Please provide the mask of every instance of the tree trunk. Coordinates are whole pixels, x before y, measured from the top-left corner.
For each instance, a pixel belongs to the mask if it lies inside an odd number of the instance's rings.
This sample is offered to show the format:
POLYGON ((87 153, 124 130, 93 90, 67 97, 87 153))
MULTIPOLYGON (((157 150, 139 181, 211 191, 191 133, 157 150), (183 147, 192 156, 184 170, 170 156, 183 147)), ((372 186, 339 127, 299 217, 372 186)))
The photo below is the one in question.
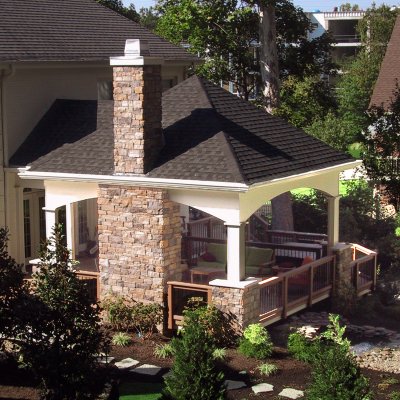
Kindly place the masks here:
POLYGON ((292 200, 290 192, 286 192, 276 197, 271 201, 272 219, 272 229, 274 230, 293 231, 294 229, 293 211, 292 206, 292 200))
POLYGON ((271 112, 279 106, 280 99, 279 94, 279 70, 277 49, 276 40, 276 23, 275 8, 272 4, 267 5, 260 1, 259 11, 260 19, 260 28, 259 32, 260 40, 260 62, 261 76, 263 87, 263 98, 266 111, 271 112))
MULTIPOLYGON (((264 1, 260 1, 259 9, 260 19, 260 28, 259 32, 260 38, 260 65, 263 88, 263 98, 266 111, 271 112, 279 106, 280 100, 279 91, 280 87, 278 58, 276 40, 276 22, 275 7, 272 0, 267 5, 264 1)), ((292 203, 291 195, 288 191, 272 199, 272 228, 277 230, 294 231, 292 203)))

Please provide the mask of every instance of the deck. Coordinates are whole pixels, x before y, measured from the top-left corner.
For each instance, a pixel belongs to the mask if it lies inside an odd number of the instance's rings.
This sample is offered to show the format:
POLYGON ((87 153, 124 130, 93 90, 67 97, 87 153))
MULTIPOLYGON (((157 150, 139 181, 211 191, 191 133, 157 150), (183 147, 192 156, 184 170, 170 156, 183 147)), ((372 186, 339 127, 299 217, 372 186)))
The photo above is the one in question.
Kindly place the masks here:
MULTIPOLYGON (((308 264, 292 268, 274 275, 262 278, 258 283, 259 297, 259 322, 266 326, 283 319, 291 315, 326 299, 332 296, 335 285, 336 265, 334 256, 324 256, 322 249, 313 248, 316 258, 308 264)), ((205 303, 209 304, 213 303, 212 294, 212 285, 201 283, 169 281, 168 286, 168 329, 174 329, 182 323, 182 313, 189 299, 193 297, 201 297, 205 303)), ((352 244, 353 260, 349 266, 352 284, 358 297, 372 291, 376 284, 376 252, 370 250, 356 244, 352 244)), ((295 259, 299 256, 310 253, 310 248, 299 243, 295 246, 287 244, 274 244, 276 250, 284 250, 290 259, 295 259)), ((201 250, 202 246, 197 243, 206 243, 213 239, 203 238, 195 238, 188 241, 196 244, 193 248, 201 250)), ((271 246, 271 243, 260 243, 259 246, 271 246)))

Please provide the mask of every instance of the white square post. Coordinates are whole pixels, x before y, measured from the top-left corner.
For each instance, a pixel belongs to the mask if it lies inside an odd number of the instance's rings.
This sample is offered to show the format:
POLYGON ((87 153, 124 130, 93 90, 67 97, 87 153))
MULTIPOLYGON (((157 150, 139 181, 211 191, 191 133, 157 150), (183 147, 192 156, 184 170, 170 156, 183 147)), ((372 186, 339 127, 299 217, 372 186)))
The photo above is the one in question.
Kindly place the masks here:
POLYGON ((245 279, 245 223, 240 223, 239 225, 235 225, 227 224, 227 280, 231 282, 237 282, 241 281, 245 279))
POLYGON ((327 200, 328 200, 328 233, 327 231, 328 237, 328 251, 330 252, 333 246, 337 244, 339 240, 339 204, 340 196, 329 196, 327 200))

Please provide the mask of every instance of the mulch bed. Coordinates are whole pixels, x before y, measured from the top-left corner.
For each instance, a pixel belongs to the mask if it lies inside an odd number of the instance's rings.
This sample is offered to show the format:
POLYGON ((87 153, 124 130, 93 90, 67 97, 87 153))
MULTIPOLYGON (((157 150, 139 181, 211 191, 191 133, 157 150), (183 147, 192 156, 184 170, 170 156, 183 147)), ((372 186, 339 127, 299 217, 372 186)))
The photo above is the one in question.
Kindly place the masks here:
MULTIPOLYGON (((292 387, 296 389, 305 390, 311 378, 311 371, 308 365, 291 358, 284 347, 275 347, 274 355, 267 361, 278 366, 279 370, 277 375, 266 378, 260 375, 257 367, 262 362, 244 357, 233 349, 228 349, 226 361, 219 364, 225 375, 225 379, 240 380, 244 381, 249 385, 264 382, 274 385, 274 392, 255 396, 250 388, 241 389, 229 392, 227 398, 231 400, 239 400, 247 398, 259 398, 268 399, 278 398, 277 394, 285 387, 292 387), (247 375, 238 374, 241 371, 247 371, 247 375)), ((127 347, 113 347, 110 355, 119 360, 129 357, 136 359, 142 363, 153 364, 164 368, 156 377, 146 377, 132 373, 119 371, 113 366, 110 370, 110 376, 119 382, 128 381, 132 382, 161 381, 163 374, 172 366, 172 359, 160 359, 154 356, 154 350, 157 345, 166 343, 169 339, 159 335, 147 340, 134 339, 133 344, 127 347)), ((0 400, 17 399, 35 400, 39 399, 39 394, 32 376, 26 371, 18 369, 15 363, 4 363, 0 364, 0 400)), ((370 380, 375 400, 387 400, 390 392, 400 391, 400 383, 387 387, 377 386, 390 377, 397 378, 400 382, 400 374, 393 374, 363 369, 363 372, 370 380)))

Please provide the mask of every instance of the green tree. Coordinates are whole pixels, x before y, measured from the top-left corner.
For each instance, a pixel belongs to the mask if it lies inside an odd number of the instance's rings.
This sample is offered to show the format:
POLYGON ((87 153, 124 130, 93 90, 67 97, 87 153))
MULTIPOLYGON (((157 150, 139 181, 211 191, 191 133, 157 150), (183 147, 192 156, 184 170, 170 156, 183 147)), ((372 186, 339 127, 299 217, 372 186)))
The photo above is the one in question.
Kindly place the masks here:
POLYGON ((42 398, 51 400, 76 399, 83 399, 89 395, 96 365, 96 356, 103 348, 104 336, 100 328, 100 311, 98 305, 91 302, 85 283, 78 279, 73 269, 68 249, 62 244, 63 240, 60 225, 54 228, 53 236, 47 243, 41 255, 40 271, 33 275, 33 292, 25 305, 24 328, 19 336, 20 356, 22 361, 40 379, 42 390, 42 398))
POLYGON ((122 1, 120 0, 96 0, 98 3, 124 16, 131 20, 136 22, 140 22, 140 16, 137 12, 135 8, 134 4, 130 4, 128 8, 124 6, 122 1))
MULTIPOLYGON (((336 109, 336 102, 330 86, 326 81, 321 80, 319 76, 308 76, 302 79, 295 76, 289 76, 283 83, 281 89, 281 103, 279 108, 274 114, 282 117, 296 127, 304 129, 312 125, 315 121, 319 121, 322 116, 326 115, 332 110, 336 109)), ((322 130, 320 133, 325 134, 322 130)))
POLYGON ((205 312, 203 306, 196 309, 188 309, 184 311, 184 324, 182 337, 173 339, 172 344, 175 357, 174 363, 171 370, 171 374, 165 379, 165 390, 167 397, 176 400, 220 400, 224 399, 225 390, 223 377, 223 373, 217 371, 214 356, 214 352, 216 348, 215 340, 208 328, 204 323, 203 316, 205 312))
POLYGON ((20 309, 22 299, 26 292, 23 280, 22 266, 16 263, 16 261, 9 255, 7 250, 8 232, 6 228, 0 228, 0 350, 2 350, 4 341, 16 337, 18 332, 18 309, 20 309))
POLYGON ((398 157, 400 153, 400 88, 397 86, 393 94, 393 99, 389 105, 385 108, 381 106, 377 107, 372 107, 369 113, 369 128, 365 133, 362 140, 365 146, 365 151, 363 155, 363 161, 368 175, 374 183, 380 186, 383 190, 388 198, 389 202, 395 207, 396 211, 400 211, 400 163, 398 157))
MULTIPOLYGON (((217 84, 222 81, 234 83, 241 97, 247 99, 254 94, 255 87, 260 87, 263 82, 271 78, 268 74, 261 77, 260 63, 275 64, 275 73, 279 71, 279 78, 284 78, 289 75, 304 76, 329 71, 333 66, 329 51, 331 40, 328 34, 308 42, 307 34, 312 28, 310 22, 302 10, 294 6, 290 0, 280 0, 269 3, 267 12, 262 11, 266 18, 261 18, 261 8, 265 3, 260 1, 224 0, 159 0, 157 8, 161 16, 156 30, 160 35, 177 44, 184 42, 190 43, 190 51, 204 58, 206 62, 195 71, 217 84), (277 50, 272 58, 278 57, 277 61, 266 61, 265 56, 260 48, 264 43, 270 51, 272 45, 277 45, 277 50), (263 39, 263 32, 270 29, 262 25, 271 17, 270 10, 276 15, 269 20, 269 24, 274 32, 275 27, 271 25, 272 21, 276 26, 276 40, 271 40, 268 32, 263 39)), ((279 87, 279 83, 276 78, 272 78, 279 87)))
POLYGON ((141 7, 139 11, 139 21, 141 25, 152 31, 155 31, 159 18, 159 16, 155 8, 156 7, 147 7, 149 8, 141 7))

